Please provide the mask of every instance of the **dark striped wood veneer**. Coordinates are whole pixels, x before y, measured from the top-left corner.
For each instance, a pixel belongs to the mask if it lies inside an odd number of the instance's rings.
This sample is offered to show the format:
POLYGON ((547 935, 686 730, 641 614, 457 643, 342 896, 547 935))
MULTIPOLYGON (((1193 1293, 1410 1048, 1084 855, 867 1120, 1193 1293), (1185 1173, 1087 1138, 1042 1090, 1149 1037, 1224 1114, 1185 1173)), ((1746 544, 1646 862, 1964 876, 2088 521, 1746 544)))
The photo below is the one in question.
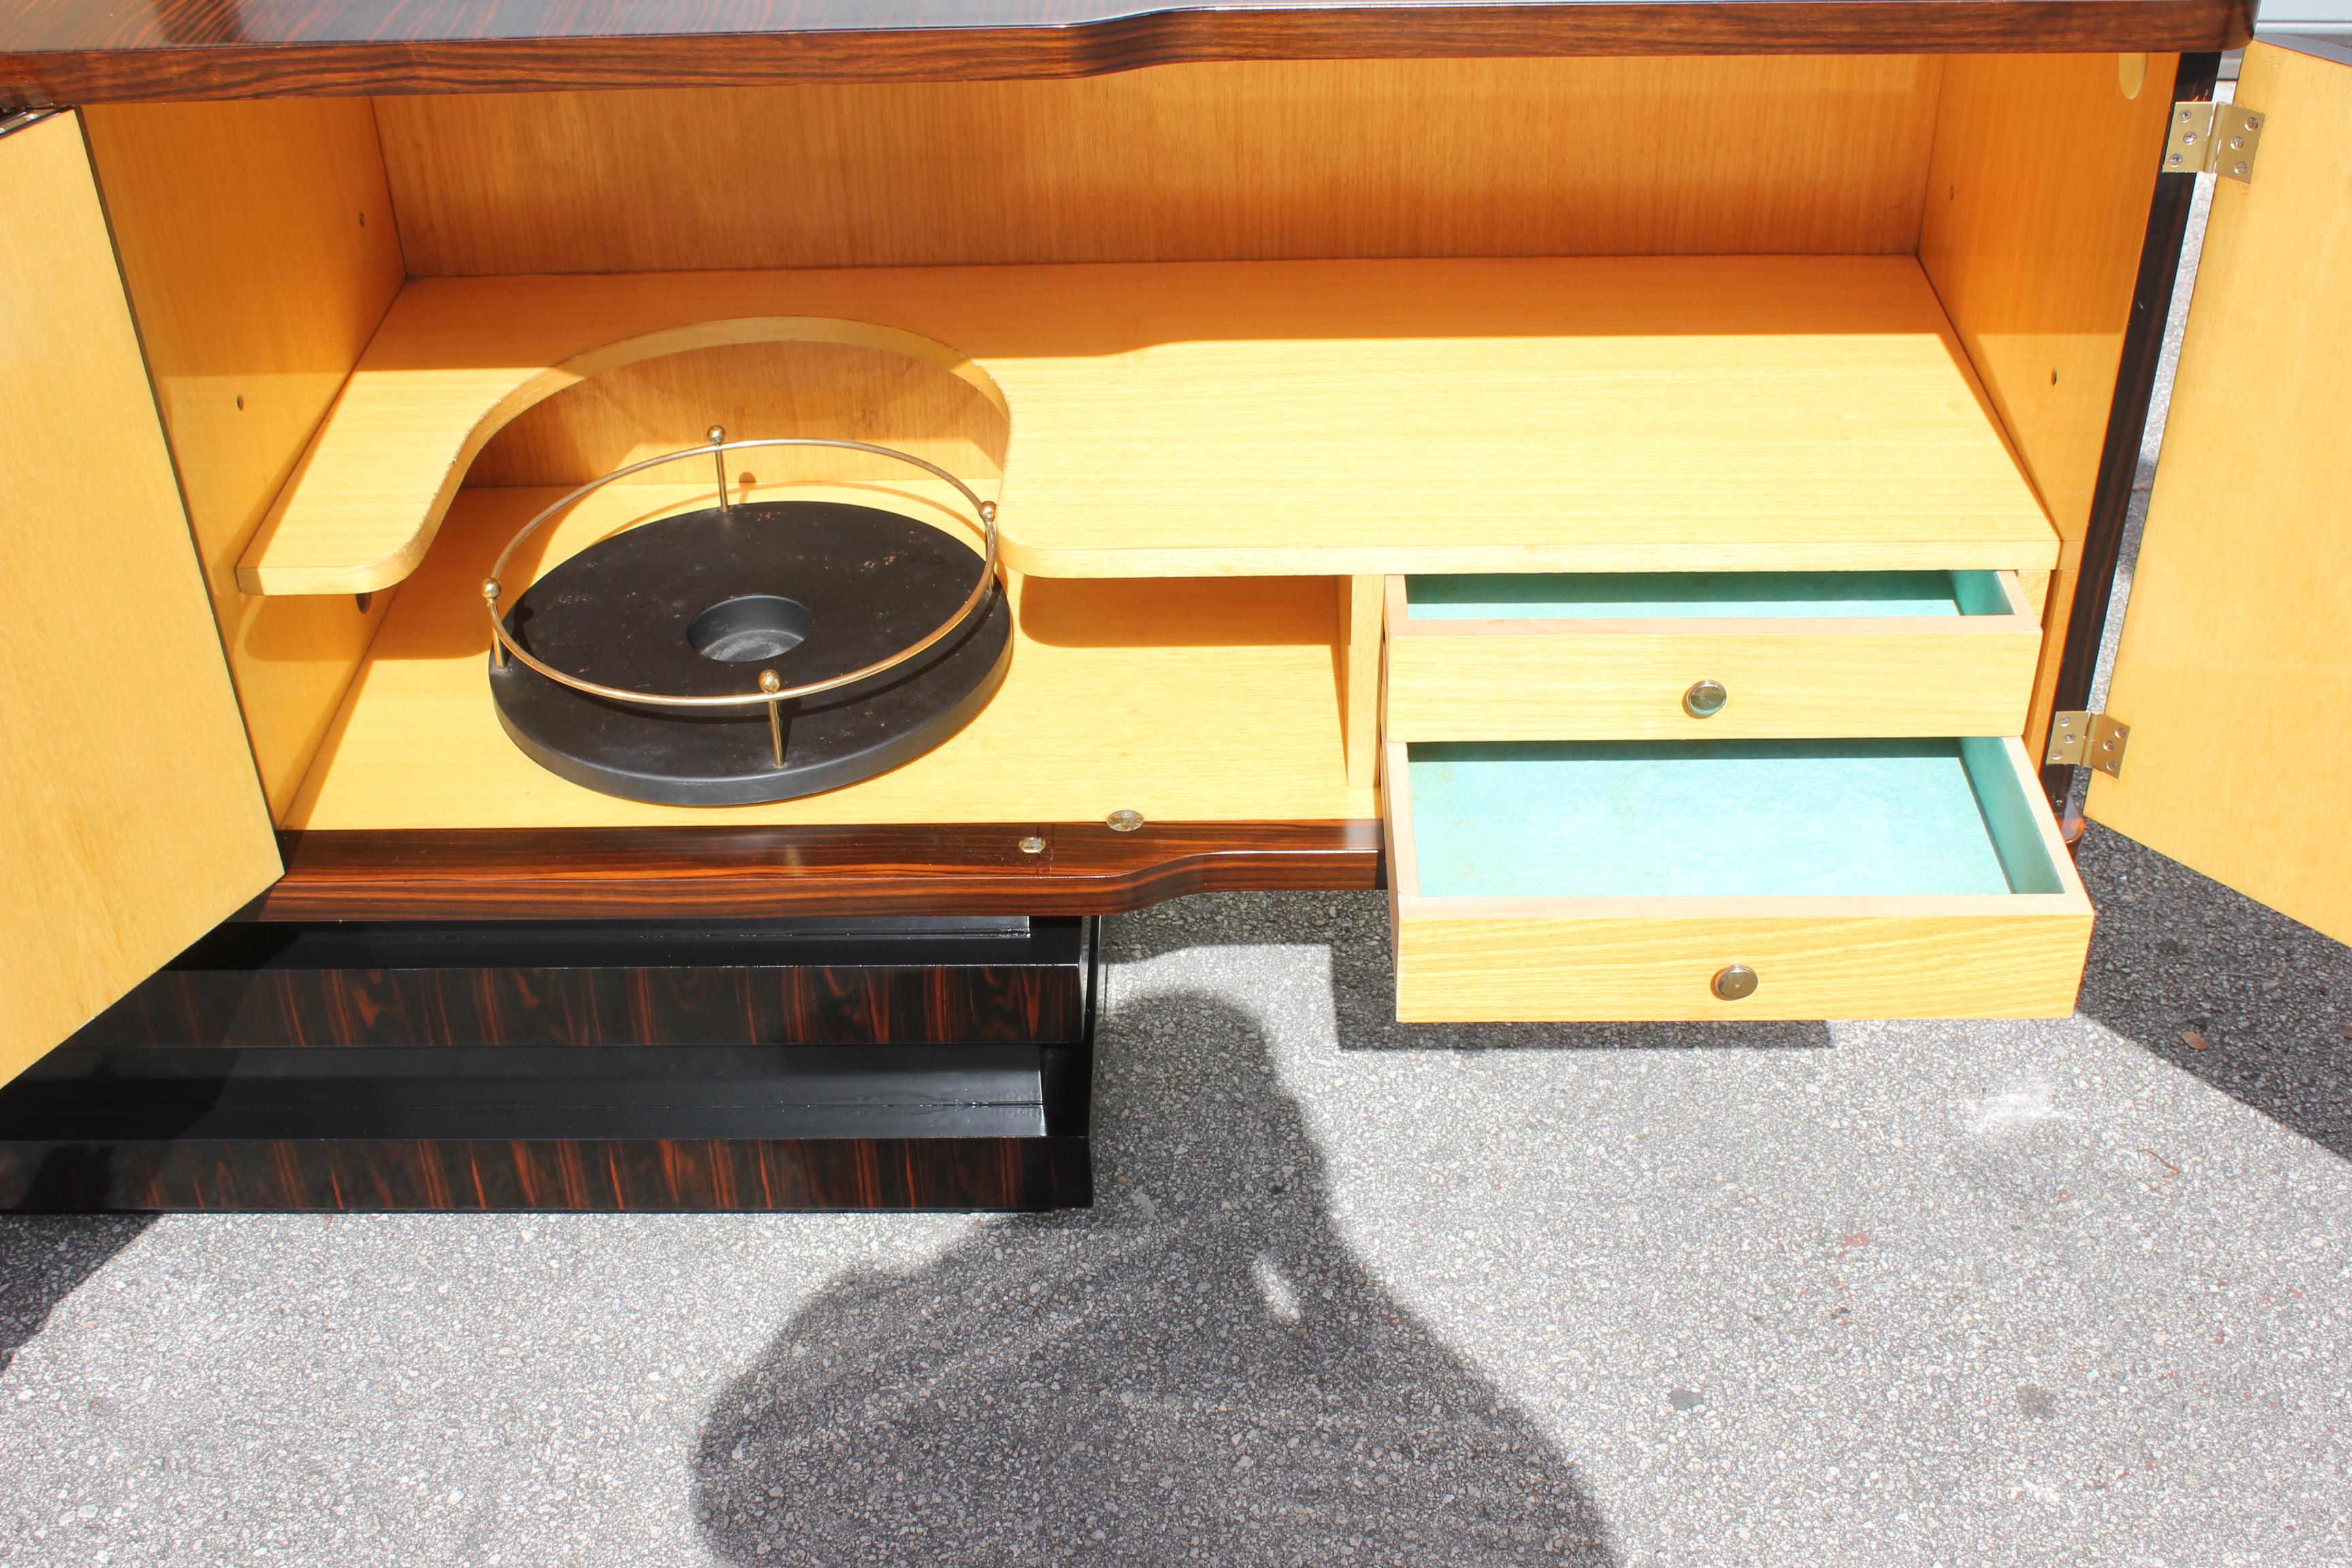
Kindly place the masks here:
POLYGON ((166 970, 152 977, 69 1039, 68 1046, 246 1047, 411 1046, 582 1047, 635 1045, 1013 1043, 1076 1039, 1083 1029, 1083 976, 1076 968, 801 965, 767 967, 166 970))
POLYGON ((1083 1136, 1025 1139, 499 1141, 319 1139, 158 1141, 104 1144, 0 1142, 0 1211, 534 1211, 1041 1210, 1091 1203, 1090 1166, 1083 1136))
POLYGON ((1087 1203, 1095 946, 1090 921, 927 916, 849 919, 224 926, 0 1089, 0 1210, 523 1210, 1040 1209, 1087 1203))
POLYGON ((0 104, 43 105, 183 99, 1087 76, 1185 61, 1689 54, 2223 50, 2247 41, 2253 9, 2247 0, 1711 0, 1502 4, 1387 0, 1300 0, 1254 5, 1174 4, 1145 8, 1114 0, 719 0, 691 6, 605 0, 278 0, 266 5, 210 0, 18 0, 0 11, 0 104))
POLYGON ((290 833, 280 837, 286 872, 250 911, 262 921, 735 918, 809 914, 974 914, 1092 915, 1125 911, 1182 894, 1225 889, 1352 889, 1381 886, 1381 825, 1367 819, 1324 822, 1154 823, 1124 834, 1099 824, 911 825, 865 826, 614 828, 290 833), (1045 845, 1036 854, 1020 848, 1029 837, 1045 845))

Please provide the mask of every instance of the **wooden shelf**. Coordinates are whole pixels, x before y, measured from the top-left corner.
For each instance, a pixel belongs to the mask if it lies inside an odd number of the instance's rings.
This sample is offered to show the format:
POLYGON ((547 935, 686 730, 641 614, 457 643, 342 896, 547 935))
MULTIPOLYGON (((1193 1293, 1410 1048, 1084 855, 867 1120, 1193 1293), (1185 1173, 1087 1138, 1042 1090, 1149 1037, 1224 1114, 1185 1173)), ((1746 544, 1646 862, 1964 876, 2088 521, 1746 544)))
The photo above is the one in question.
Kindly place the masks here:
POLYGON ((640 337, 665 351, 726 337, 707 323, 778 317, 845 319, 924 335, 970 356, 966 378, 1001 389, 1012 420, 1001 506, 1008 564, 1035 577, 1140 577, 1524 571, 2052 568, 2059 548, 1919 265, 1911 257, 1694 257, 997 267, 417 279, 404 289, 238 571, 249 593, 359 593, 400 583, 423 562, 476 450, 530 402, 580 379, 565 363, 627 363, 640 337))
MULTIPOLYGON (((1338 598, 1324 578, 1085 583, 1015 579, 1016 647, 1007 682, 972 723, 939 749, 884 776, 834 793, 771 805, 714 808, 663 806, 615 799, 565 782, 526 758, 500 730, 487 686, 488 628, 477 587, 506 538, 560 491, 517 489, 463 491, 425 566, 401 587, 282 827, 311 830, 593 827, 1100 821, 1116 809, 1137 809, 1151 822, 1331 821, 1377 816, 1373 791, 1348 784, 1337 660, 1338 598)), ((554 528, 543 561, 509 568, 543 570, 628 520, 698 502, 693 488, 639 486, 601 491, 554 528)), ((954 527, 951 515, 913 493, 840 487, 818 493, 878 504, 954 527)))

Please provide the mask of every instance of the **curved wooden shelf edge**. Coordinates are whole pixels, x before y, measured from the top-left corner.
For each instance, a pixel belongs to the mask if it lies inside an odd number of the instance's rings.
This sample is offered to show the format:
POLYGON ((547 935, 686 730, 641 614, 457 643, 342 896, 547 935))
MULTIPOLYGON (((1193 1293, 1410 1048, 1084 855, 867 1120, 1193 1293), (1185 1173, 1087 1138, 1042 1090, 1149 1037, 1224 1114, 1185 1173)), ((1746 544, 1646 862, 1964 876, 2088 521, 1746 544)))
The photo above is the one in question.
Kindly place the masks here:
POLYGON ((277 499, 236 569, 238 586, 248 595, 282 596, 373 593, 396 585, 420 565, 475 458, 498 432, 530 408, 565 389, 626 365, 696 350, 762 342, 808 342, 875 349, 926 363, 974 387, 1011 425, 1010 403, 988 372, 957 350, 918 333, 868 322, 827 317, 749 316, 673 323, 598 344, 572 347, 558 361, 426 375, 421 385, 414 371, 372 369, 368 360, 398 354, 413 346, 396 342, 382 357, 372 344, 277 499), (370 475, 395 452, 398 468, 382 479, 370 475), (318 541, 341 535, 350 540, 341 556, 318 541))
POLYGON ((1373 819, 1153 823, 1128 834, 1094 823, 281 832, 285 874, 243 916, 264 921, 402 919, 640 919, 802 914, 1099 914, 1122 912, 1189 893, 1226 890, 1369 890, 1381 886, 1381 824, 1373 819), (1024 853, 1020 843, 1032 837, 1046 841, 1043 852, 1024 853))

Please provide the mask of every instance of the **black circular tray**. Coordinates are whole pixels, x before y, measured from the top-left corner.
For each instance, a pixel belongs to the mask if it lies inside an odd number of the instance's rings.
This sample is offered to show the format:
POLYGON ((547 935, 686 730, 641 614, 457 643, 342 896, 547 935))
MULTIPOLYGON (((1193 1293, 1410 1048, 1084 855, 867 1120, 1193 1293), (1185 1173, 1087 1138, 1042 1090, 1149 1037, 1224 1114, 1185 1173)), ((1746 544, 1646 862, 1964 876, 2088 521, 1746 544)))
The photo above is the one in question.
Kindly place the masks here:
MULTIPOLYGON (((770 501, 707 509, 647 523, 593 545, 541 577, 505 611, 509 635, 536 658, 576 676, 621 689, 686 695, 752 693, 761 670, 775 669, 785 688, 821 680, 868 666, 917 641, 957 610, 982 570, 981 553, 939 530, 885 510, 835 502, 770 501)), ((766 705, 719 710, 641 707, 581 693, 513 661, 488 668, 500 724, 520 750, 561 777, 609 795, 667 805, 737 805, 783 800, 841 787, 893 768, 942 743, 986 704, 1010 668, 1012 619, 1000 583, 949 636, 910 662, 850 686, 783 704, 784 764, 775 764, 766 705)))

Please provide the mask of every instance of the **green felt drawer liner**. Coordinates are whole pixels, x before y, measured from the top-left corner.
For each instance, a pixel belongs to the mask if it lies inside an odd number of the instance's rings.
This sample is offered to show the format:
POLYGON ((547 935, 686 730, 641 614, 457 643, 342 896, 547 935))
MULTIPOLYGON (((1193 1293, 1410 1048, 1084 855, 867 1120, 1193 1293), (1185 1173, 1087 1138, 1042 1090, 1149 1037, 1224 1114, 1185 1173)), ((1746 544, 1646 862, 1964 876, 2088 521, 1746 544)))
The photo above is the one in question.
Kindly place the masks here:
POLYGON ((2062 891, 2062 885, 1999 740, 1847 740, 1727 742, 1416 743, 1409 747, 1409 791, 1420 894, 1426 897, 1949 896, 2062 891))
POLYGON ((1617 618, 1865 618, 2006 614, 2011 609, 1992 572, 1914 572, 1661 574, 1566 574, 1410 575, 1405 582, 1409 619, 1460 619, 1481 620, 1617 618))

